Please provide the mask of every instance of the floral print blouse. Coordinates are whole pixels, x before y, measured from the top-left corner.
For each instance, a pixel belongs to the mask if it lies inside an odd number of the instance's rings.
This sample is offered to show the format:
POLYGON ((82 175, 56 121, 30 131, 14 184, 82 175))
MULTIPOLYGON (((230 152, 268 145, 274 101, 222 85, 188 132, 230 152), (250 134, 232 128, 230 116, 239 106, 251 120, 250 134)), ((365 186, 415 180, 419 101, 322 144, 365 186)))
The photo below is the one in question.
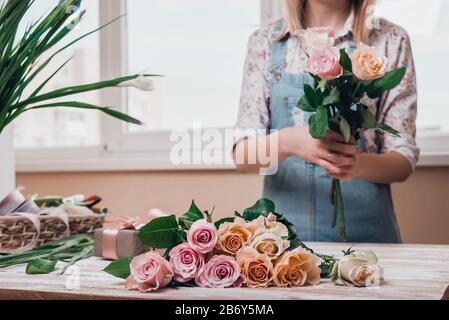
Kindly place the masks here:
MULTIPOLYGON (((376 47, 388 57, 391 68, 407 67, 407 72, 401 84, 378 99, 372 99, 366 98, 365 102, 373 113, 377 115, 379 122, 384 122, 400 132, 401 138, 376 134, 374 130, 368 130, 364 132, 362 137, 368 152, 377 153, 397 152, 406 157, 414 170, 419 158, 419 149, 416 144, 415 137, 416 132, 417 96, 415 70, 409 36, 404 29, 384 19, 380 19, 379 28, 372 31, 370 38, 370 45, 376 47)), ((249 39, 247 56, 244 67, 244 74, 238 119, 236 126, 236 132, 245 132, 239 137, 250 136, 248 129, 261 129, 265 132, 270 129, 270 83, 272 76, 270 71, 271 61, 271 54, 273 26, 256 30, 249 39)), ((301 38, 297 36, 292 36, 288 39, 286 60, 283 66, 286 73, 298 74, 306 72, 306 56, 302 47, 301 38)), ((355 40, 352 33, 353 15, 348 18, 344 28, 336 36, 336 45, 341 48, 348 47, 350 42, 355 40)), ((303 118, 301 109, 296 108, 294 116, 295 121, 303 118)))

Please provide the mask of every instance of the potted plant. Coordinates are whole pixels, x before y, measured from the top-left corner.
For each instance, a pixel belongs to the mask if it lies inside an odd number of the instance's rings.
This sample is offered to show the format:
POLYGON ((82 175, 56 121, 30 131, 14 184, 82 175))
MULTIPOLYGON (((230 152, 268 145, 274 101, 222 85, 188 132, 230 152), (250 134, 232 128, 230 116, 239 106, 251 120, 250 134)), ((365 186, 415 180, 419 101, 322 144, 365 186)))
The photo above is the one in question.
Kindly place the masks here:
POLYGON ((10 125, 23 113, 44 108, 52 108, 59 107, 97 110, 123 121, 140 125, 140 121, 111 107, 101 106, 75 101, 69 99, 71 95, 113 87, 133 86, 145 90, 152 90, 152 81, 148 78, 156 75, 141 74, 131 75, 100 82, 61 88, 46 93, 45 86, 69 61, 59 66, 53 66, 52 62, 55 57, 79 41, 105 27, 114 21, 90 32, 59 48, 58 46, 83 19, 86 11, 80 9, 81 0, 62 0, 46 15, 37 21, 28 24, 23 34, 19 34, 19 26, 23 24, 25 15, 33 5, 33 0, 5 0, 0 8, 0 167, 0 198, 14 188, 14 172, 12 138, 10 125), (37 86, 33 81, 45 70, 52 67, 56 70, 42 83, 37 86), (24 92, 33 92, 27 96, 24 92))

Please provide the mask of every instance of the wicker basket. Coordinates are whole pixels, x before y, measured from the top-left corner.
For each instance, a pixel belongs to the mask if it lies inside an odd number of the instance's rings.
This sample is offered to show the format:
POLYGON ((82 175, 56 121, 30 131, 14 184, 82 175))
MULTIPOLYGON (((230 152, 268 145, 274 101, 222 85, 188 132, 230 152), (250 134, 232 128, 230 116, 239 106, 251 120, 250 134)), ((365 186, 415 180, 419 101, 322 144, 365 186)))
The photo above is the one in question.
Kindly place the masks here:
MULTIPOLYGON (((0 218, 0 252, 8 252, 20 249, 26 247, 37 240, 37 247, 48 242, 62 239, 66 233, 67 226, 60 218, 53 216, 40 216, 39 218, 41 225, 39 234, 34 224, 28 219, 21 216, 5 216, 0 218)), ((70 230, 70 235, 85 234, 92 234, 95 229, 102 228, 105 215, 96 214, 88 216, 80 215, 68 215, 70 230)))

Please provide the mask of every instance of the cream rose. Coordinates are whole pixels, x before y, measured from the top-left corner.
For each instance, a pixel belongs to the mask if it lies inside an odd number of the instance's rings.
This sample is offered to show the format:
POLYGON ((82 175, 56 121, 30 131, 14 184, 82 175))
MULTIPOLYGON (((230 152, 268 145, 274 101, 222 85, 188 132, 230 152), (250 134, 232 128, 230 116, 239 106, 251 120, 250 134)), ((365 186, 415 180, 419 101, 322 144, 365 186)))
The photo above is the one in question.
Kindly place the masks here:
POLYGON ((354 75, 359 79, 365 81, 375 80, 384 76, 388 70, 388 59, 377 51, 375 47, 371 47, 364 44, 360 43, 357 49, 350 57, 352 62, 354 75))
POLYGON ((309 28, 304 31, 302 36, 309 56, 318 51, 322 51, 329 47, 333 46, 335 41, 333 37, 331 37, 331 30, 328 28, 324 28, 320 27, 318 28, 309 28))
POLYGON ((250 240, 252 236, 252 232, 248 228, 248 224, 244 220, 240 218, 236 218, 234 222, 226 222, 220 225, 218 232, 218 241, 216 245, 216 248, 219 252, 235 256, 239 250, 245 246, 250 240))
POLYGON ((264 288, 269 286, 272 281, 274 274, 273 267, 272 263, 270 259, 267 255, 258 253, 257 251, 249 247, 245 247, 239 251, 236 257, 236 260, 239 265, 241 269, 241 273, 246 279, 245 286, 252 288, 264 288))
POLYGON ((362 287, 374 286, 379 285, 383 277, 383 270, 380 266, 376 254, 372 252, 354 254, 336 262, 332 271, 331 277, 335 284, 340 285, 362 287))
POLYGON ((273 280, 277 287, 296 287, 306 285, 315 285, 319 284, 321 271, 320 269, 321 259, 309 252, 303 249, 296 249, 285 253, 276 261, 274 271, 275 275, 273 280))
POLYGON ((289 248, 290 244, 289 240, 285 240, 281 237, 267 229, 263 232, 261 232, 254 237, 250 243, 249 246, 261 254, 265 254, 272 260, 278 258, 285 250, 289 248))

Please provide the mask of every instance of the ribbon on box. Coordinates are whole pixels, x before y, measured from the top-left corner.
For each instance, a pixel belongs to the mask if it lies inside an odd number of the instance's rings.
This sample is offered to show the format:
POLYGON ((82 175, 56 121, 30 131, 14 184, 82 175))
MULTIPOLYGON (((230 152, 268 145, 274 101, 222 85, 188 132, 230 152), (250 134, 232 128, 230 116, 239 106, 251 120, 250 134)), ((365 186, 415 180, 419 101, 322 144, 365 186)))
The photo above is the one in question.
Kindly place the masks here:
POLYGON ((145 216, 129 217, 112 217, 110 216, 106 217, 105 222, 103 226, 102 237, 102 254, 103 258, 111 260, 118 260, 117 249, 117 237, 120 231, 125 230, 134 230, 138 231, 142 228, 148 223, 152 220, 156 218, 167 216, 168 215, 159 209, 150 209, 145 216))

